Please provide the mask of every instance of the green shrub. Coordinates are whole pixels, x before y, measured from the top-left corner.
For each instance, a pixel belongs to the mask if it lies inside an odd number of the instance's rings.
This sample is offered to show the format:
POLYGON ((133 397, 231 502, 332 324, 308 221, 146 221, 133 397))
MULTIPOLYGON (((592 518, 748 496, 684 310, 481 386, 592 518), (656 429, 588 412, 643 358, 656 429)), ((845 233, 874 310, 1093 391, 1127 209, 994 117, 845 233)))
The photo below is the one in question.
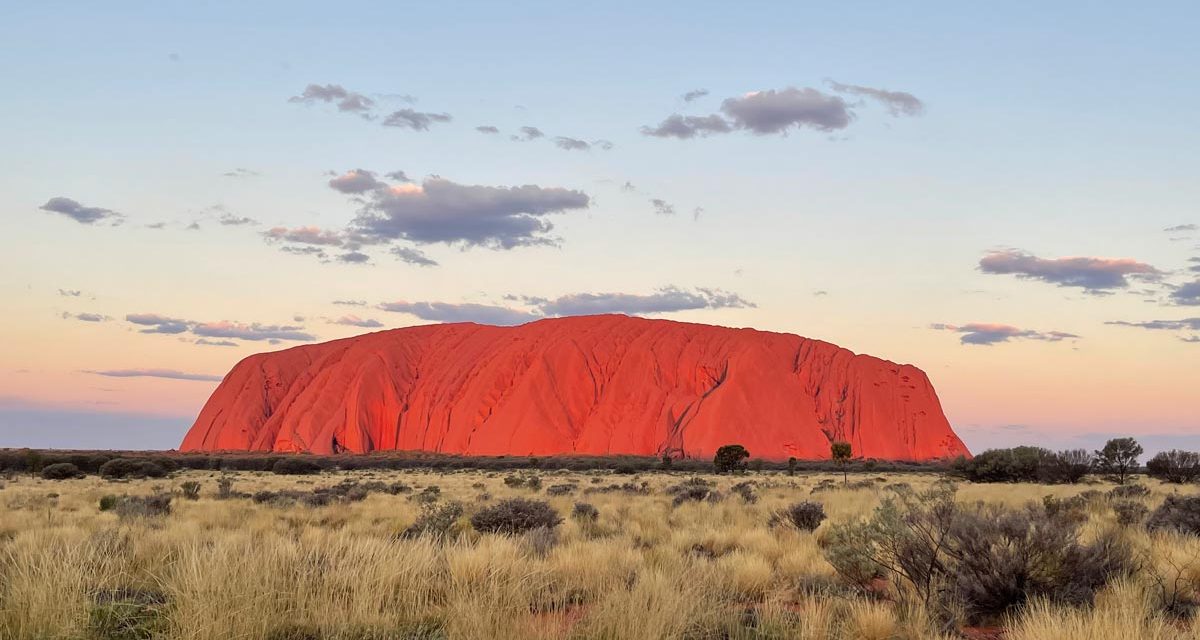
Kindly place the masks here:
POLYGON ((124 496, 119 499, 113 509, 121 519, 138 518, 151 518, 169 515, 171 511, 171 496, 167 494, 155 494, 147 496, 124 496))
POLYGON ((1137 484, 1127 484, 1115 487, 1108 492, 1109 498, 1119 499, 1142 498, 1150 495, 1150 491, 1147 487, 1137 484))
POLYGON ((1152 512, 1145 525, 1148 530, 1172 530, 1180 533, 1200 536, 1200 496, 1181 496, 1173 494, 1166 497, 1163 503, 1152 512))
POLYGON ((88 638, 96 640, 149 640, 160 637, 165 630, 163 610, 166 604, 166 598, 163 594, 151 591, 128 589, 120 589, 98 593, 94 598, 95 602, 89 612, 88 629, 88 638))
POLYGON ((299 457, 286 457, 278 460, 272 465, 271 470, 273 473, 281 475, 310 475, 320 473, 322 470, 321 466, 311 460, 307 460, 299 457))
POLYGON ((754 490, 757 485, 751 481, 736 483, 730 489, 732 493, 737 494, 746 504, 753 504, 758 501, 758 497, 754 490))
POLYGON ((1117 518, 1117 522, 1124 526, 1128 526, 1137 524, 1143 521, 1149 512, 1149 508, 1144 504, 1130 500, 1117 500, 1112 503, 1112 508, 1117 518))
POLYGON ((715 471, 718 473, 740 472, 746 469, 746 460, 750 457, 750 453, 741 444, 731 444, 720 447, 715 454, 713 463, 715 471))
POLYGON ((579 502, 574 504, 571 515, 573 519, 581 523, 594 523, 598 520, 599 512, 597 508, 589 503, 583 502, 579 502))
POLYGON ((413 538, 426 535, 438 537, 446 537, 451 534, 455 525, 464 512, 462 505, 452 501, 444 503, 426 503, 419 518, 400 535, 404 538, 413 538))
POLYGON ((1080 542, 1078 523, 1051 515, 1044 509, 1008 510, 995 505, 964 506, 955 502, 952 486, 939 486, 922 493, 902 492, 883 501, 869 520, 832 526, 825 547, 826 556, 841 576, 863 586, 882 576, 897 586, 902 597, 918 598, 932 611, 947 611, 951 602, 964 607, 970 623, 995 622, 1037 597, 1063 605, 1090 605, 1097 590, 1116 577, 1133 571, 1132 551, 1120 538, 1104 534, 1088 544, 1080 542))
POLYGON ((180 484, 180 490, 183 497, 188 500, 199 500, 201 485, 198 481, 185 481, 180 484))
POLYGON ((63 480, 81 477, 84 475, 75 464, 69 463, 55 463, 43 467, 41 471, 41 478, 49 480, 63 480))
POLYGON ((142 478, 160 478, 166 475, 167 471, 163 466, 156 462, 148 460, 133 458, 116 458, 104 463, 99 469, 100 475, 107 479, 142 478))
POLYGON ((799 530, 810 532, 818 528, 822 522, 827 518, 822 504, 809 501, 801 501, 793 504, 782 510, 773 513, 769 524, 772 526, 783 525, 791 526, 799 530))
POLYGON ((113 510, 118 503, 120 499, 117 495, 106 495, 101 497, 99 504, 99 510, 103 512, 113 510))
POLYGON ((473 515, 470 520, 472 526, 475 530, 486 533, 519 534, 541 527, 553 528, 562 522, 557 512, 546 502, 516 498, 502 501, 493 506, 485 508, 473 515))

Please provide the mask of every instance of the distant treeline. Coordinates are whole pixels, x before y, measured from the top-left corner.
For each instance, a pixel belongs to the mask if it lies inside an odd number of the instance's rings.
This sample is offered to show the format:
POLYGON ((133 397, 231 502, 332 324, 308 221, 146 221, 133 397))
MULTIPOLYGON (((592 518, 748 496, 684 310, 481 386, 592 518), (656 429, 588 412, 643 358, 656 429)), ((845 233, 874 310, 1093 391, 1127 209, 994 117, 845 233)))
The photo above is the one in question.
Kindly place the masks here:
MULTIPOLYGON (((217 453, 189 453, 133 451, 89 451, 14 449, 0 449, 0 472, 9 473, 16 472, 39 473, 46 465, 71 463, 82 473, 97 474, 106 463, 118 459, 153 462, 168 472, 184 469, 199 470, 272 471, 281 460, 301 460, 322 470, 395 470, 412 469, 445 470, 465 469, 498 471, 526 469, 585 471, 602 470, 628 474, 664 470, 699 473, 713 471, 713 461, 708 459, 670 459, 634 456, 584 456, 562 455, 540 457, 520 456, 477 457, 421 452, 384 452, 330 455, 225 452, 217 453)), ((907 472, 945 472, 949 462, 917 462, 870 460, 859 459, 849 462, 849 471, 886 473, 907 472)), ((841 472, 844 468, 834 461, 770 461, 751 458, 746 466, 749 471, 841 472)))

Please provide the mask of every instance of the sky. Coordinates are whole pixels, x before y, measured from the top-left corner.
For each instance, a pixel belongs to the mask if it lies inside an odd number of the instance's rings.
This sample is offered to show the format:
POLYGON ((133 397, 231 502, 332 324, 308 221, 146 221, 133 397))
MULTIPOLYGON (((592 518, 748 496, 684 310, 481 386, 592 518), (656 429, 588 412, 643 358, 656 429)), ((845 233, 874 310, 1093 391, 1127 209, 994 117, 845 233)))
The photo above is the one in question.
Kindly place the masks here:
POLYGON ((175 446, 224 373, 249 354, 389 328, 458 320, 512 325, 543 317, 610 312, 795 333, 926 370, 952 424, 972 450, 1019 444, 1096 447, 1109 435, 1135 435, 1151 448, 1200 447, 1200 48, 1195 3, 999 3, 610 3, 232 3, 10 3, 0 10, 0 132, 0 297, 0 447, 167 448, 175 446))

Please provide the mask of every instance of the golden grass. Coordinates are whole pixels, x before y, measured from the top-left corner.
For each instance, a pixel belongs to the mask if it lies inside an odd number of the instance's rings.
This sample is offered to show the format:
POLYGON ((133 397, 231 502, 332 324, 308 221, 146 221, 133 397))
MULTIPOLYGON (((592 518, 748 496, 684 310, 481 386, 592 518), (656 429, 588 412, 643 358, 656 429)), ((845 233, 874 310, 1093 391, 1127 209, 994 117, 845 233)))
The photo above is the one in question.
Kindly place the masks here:
MULTIPOLYGON (((813 486, 832 475, 750 475, 760 483, 758 502, 748 504, 727 489, 742 478, 708 477, 726 497, 721 502, 689 502, 674 508, 663 489, 686 478, 680 474, 645 474, 649 494, 584 493, 584 489, 630 480, 627 476, 547 471, 544 484, 577 482, 575 495, 545 497, 566 518, 552 547, 524 537, 480 536, 460 521, 458 536, 445 540, 397 536, 420 516, 420 506, 405 495, 370 494, 364 501, 320 507, 273 506, 244 499, 216 500, 216 473, 185 472, 172 479, 112 483, 92 478, 52 482, 26 477, 8 479, 0 493, 0 638, 80 640, 121 636, 97 635, 97 618, 107 602, 139 593, 156 594, 150 637, 177 640, 243 639, 247 640, 409 638, 575 640, 754 638, 886 640, 947 639, 925 611, 858 596, 842 588, 818 545, 832 523, 867 517, 885 493, 879 489, 837 489, 809 495, 813 486), (200 501, 174 500, 169 517, 123 520, 96 507, 104 494, 144 495, 175 488, 186 479, 204 484, 200 501), (802 498, 822 502, 831 518, 813 533, 767 526, 772 512, 802 498), (602 515, 594 525, 568 518, 575 501, 594 503, 602 515)), ((1109 586, 1091 608, 1069 609, 1036 602, 1008 622, 1007 640, 1200 639, 1200 630, 1158 612, 1155 588, 1188 599, 1200 598, 1200 540, 1184 536, 1131 533, 1148 566, 1145 577, 1109 586)), ((237 491, 312 489, 348 478, 440 487, 444 498, 461 501, 469 514, 487 503, 476 499, 484 491, 496 499, 534 494, 506 486, 500 474, 470 471, 451 473, 369 471, 296 478, 249 472, 233 474, 237 491)), ((957 499, 1020 506, 1048 495, 1064 497, 1104 485, 1055 487, 1020 485, 963 485, 957 499)), ((1091 512, 1085 536, 1116 526, 1110 512, 1091 512)), ((938 480, 930 474, 890 475, 885 482, 906 482, 919 489, 938 480)), ((1153 507, 1174 489, 1152 482, 1153 494, 1142 501, 1153 507)))

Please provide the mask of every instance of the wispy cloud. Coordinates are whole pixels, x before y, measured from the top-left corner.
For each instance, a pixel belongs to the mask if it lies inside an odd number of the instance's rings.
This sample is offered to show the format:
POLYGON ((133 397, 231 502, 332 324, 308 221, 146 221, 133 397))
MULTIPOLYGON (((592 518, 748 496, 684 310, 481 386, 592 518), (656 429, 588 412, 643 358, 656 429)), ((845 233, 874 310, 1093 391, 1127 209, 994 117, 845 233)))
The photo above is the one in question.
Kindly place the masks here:
POLYGON ((176 370, 151 368, 152 369, 126 369, 104 370, 84 370, 85 373, 109 377, 121 378, 144 377, 162 378, 178 380, 199 381, 218 382, 222 380, 222 376, 184 372, 176 370))
POLYGON ((380 328, 385 326, 382 322, 372 319, 362 318, 356 315, 345 315, 337 319, 328 321, 332 324, 357 327, 362 328, 380 328))
POLYGON ((960 338, 961 344, 972 345, 992 345, 1007 342, 1013 340, 1032 340, 1052 342, 1056 342, 1068 339, 1079 339, 1078 335, 1060 331, 1043 332, 1019 328, 1011 325, 991 323, 971 323, 963 325, 957 325, 938 323, 931 325, 931 329, 955 332, 961 334, 960 338))

